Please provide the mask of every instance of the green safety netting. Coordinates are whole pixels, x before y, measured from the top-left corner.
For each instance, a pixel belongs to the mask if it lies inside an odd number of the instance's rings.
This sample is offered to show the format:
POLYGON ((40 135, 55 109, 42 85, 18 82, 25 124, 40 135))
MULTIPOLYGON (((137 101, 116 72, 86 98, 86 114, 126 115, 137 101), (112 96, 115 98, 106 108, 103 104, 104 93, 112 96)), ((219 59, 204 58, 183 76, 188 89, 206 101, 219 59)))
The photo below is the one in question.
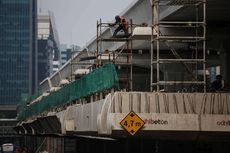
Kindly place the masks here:
POLYGON ((43 98, 40 102, 35 103, 28 107, 26 107, 19 113, 18 118, 20 120, 24 120, 34 115, 37 115, 42 113, 46 111, 48 111, 60 106, 71 102, 74 100, 80 99, 80 98, 88 96, 94 93, 102 91, 114 87, 119 88, 119 83, 117 73, 114 65, 111 62, 107 64, 94 70, 80 79, 66 85, 57 91, 51 93, 47 96, 43 98))

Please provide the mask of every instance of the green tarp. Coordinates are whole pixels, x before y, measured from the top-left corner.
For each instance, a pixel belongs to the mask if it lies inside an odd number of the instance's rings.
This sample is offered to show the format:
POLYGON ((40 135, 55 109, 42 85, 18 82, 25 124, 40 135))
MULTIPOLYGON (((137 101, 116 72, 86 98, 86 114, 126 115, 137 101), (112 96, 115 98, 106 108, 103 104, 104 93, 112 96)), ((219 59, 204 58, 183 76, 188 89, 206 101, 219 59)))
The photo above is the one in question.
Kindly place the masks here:
POLYGON ((37 115, 43 113, 44 111, 48 111, 60 106, 71 102, 74 100, 76 100, 104 90, 109 89, 113 87, 119 88, 119 83, 117 73, 115 67, 112 63, 109 63, 105 65, 94 70, 80 79, 73 82, 67 85, 66 85, 57 91, 51 93, 46 97, 44 97, 41 101, 34 104, 28 107, 23 109, 19 114, 18 119, 20 120, 24 120, 34 115, 37 115))

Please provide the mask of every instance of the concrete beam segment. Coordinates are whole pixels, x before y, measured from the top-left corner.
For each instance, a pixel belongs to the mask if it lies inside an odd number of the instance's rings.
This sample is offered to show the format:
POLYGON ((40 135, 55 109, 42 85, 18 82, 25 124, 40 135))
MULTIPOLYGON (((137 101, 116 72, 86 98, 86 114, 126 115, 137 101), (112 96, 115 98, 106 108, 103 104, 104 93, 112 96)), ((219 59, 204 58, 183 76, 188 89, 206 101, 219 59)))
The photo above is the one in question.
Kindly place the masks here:
POLYGON ((33 135, 33 130, 31 126, 30 127, 29 123, 25 123, 27 122, 23 123, 22 125, 25 130, 25 134, 31 135, 32 133, 33 135))
MULTIPOLYGON (((199 131, 199 124, 198 115, 196 114, 179 114, 153 113, 147 113, 149 114, 141 113, 137 113, 137 114, 145 123, 144 128, 143 126, 142 130, 147 131, 199 131)), ((111 118, 113 121, 111 126, 112 130, 123 130, 123 129, 120 124, 121 120, 125 119, 123 118, 128 114, 124 113, 117 114, 113 113, 115 114, 111 114, 111 118)))
POLYGON ((33 121, 31 125, 35 132, 35 134, 44 134, 45 132, 43 128, 40 124, 40 123, 37 119, 33 121))
MULTIPOLYGON (((217 134, 224 132, 230 133, 230 93, 166 93, 144 92, 115 92, 114 94, 110 94, 103 100, 85 104, 78 104, 71 106, 65 110, 56 114, 57 117, 48 119, 42 118, 38 118, 37 120, 45 131, 45 134, 55 134, 55 129, 56 125, 63 130, 58 131, 64 134, 70 131, 76 133, 84 133, 88 135, 97 133, 99 134, 112 135, 117 132, 122 132, 124 131, 120 125, 121 120, 132 110, 136 112, 145 122, 145 127, 140 131, 143 133, 154 133, 159 132, 159 134, 168 133, 174 135, 178 132, 183 132, 188 131, 192 132, 191 136, 195 137, 196 133, 209 132, 214 132, 217 134), (56 122, 60 122, 60 124, 56 124, 56 122)), ((29 131, 27 126, 24 127, 29 131)), ((31 126, 34 127, 33 123, 31 126)), ((115 136, 119 136, 119 134, 115 136)))
POLYGON ((26 132, 23 126, 22 125, 18 125, 13 128, 18 134, 26 134, 26 132))
POLYGON ((223 132, 230 132, 230 115, 201 115, 201 131, 214 132, 220 131, 223 132))
POLYGON ((73 131, 76 129, 75 124, 76 107, 77 106, 69 106, 65 112, 64 115, 64 121, 63 119, 65 129, 64 129, 66 132, 73 131))
POLYGON ((61 112, 56 113, 56 115, 60 122, 61 126, 61 132, 62 134, 66 134, 65 125, 64 121, 64 117, 65 111, 61 111, 61 112))
POLYGON ((100 100, 92 103, 84 104, 78 104, 68 107, 62 114, 64 115, 60 115, 60 113, 57 115, 61 123, 62 129, 62 133, 64 134, 69 132, 73 132, 77 133, 80 132, 84 132, 88 133, 89 132, 94 132, 94 134, 97 130, 97 117, 98 115, 101 111, 104 100, 100 100))
POLYGON ((61 134, 61 124, 59 119, 58 119, 56 115, 50 115, 52 116, 48 116, 45 118, 49 124, 52 129, 54 135, 55 134, 61 134))
MULTIPOLYGON (((92 53, 91 53, 87 51, 89 50, 85 49, 78 54, 73 55, 73 56, 66 64, 61 67, 59 71, 55 73, 49 78, 47 78, 40 83, 41 91, 44 92, 48 91, 50 90, 49 81, 50 79, 51 85, 55 87, 59 86, 61 80, 63 79, 70 78, 71 74, 72 73, 77 69, 81 68, 85 68, 85 69, 89 67, 91 65, 85 65, 84 63, 82 66, 80 60, 82 57, 86 57, 91 56, 92 53), (78 62, 78 64, 73 64, 74 62, 78 62)), ((93 61, 89 61, 90 64, 93 61)))
POLYGON ((54 134, 54 132, 52 128, 45 118, 42 118, 40 117, 36 119, 38 120, 38 121, 44 130, 45 133, 43 134, 54 134))
POLYGON ((112 134, 112 131, 122 130, 120 123, 123 118, 132 110, 140 114, 138 114, 147 124, 143 130, 144 131, 157 131, 161 130, 170 131, 216 131, 221 132, 226 131, 230 132, 229 126, 230 124, 229 120, 230 112, 230 104, 229 97, 230 99, 230 94, 226 93, 157 93, 125 92, 118 92, 114 94, 115 98, 111 97, 111 98, 116 100, 110 101, 107 99, 104 103, 104 107, 102 107, 102 112, 99 116, 98 128, 99 128, 98 132, 101 134, 112 134), (220 126, 224 125, 226 127, 219 129, 216 126, 216 124, 220 126), (163 123, 168 125, 163 128, 161 127, 163 123), (206 126, 210 123, 215 126, 206 126), (108 104, 117 102, 120 104, 108 104), (103 110, 105 109, 111 109, 109 110, 103 110), (145 102, 141 101, 144 100, 145 102))
POLYGON ((152 32, 152 28, 150 27, 135 27, 132 34, 132 39, 135 40, 149 40, 149 41, 151 40, 152 32))

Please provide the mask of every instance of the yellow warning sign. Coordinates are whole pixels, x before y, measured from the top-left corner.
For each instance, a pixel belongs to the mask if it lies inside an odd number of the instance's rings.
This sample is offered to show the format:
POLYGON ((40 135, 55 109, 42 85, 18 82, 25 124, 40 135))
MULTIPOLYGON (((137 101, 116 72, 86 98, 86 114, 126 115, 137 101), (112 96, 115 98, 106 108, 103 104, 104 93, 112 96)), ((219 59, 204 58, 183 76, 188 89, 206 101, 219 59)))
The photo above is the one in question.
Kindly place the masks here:
POLYGON ((132 111, 120 122, 120 125, 132 135, 133 135, 143 127, 145 123, 139 116, 132 111))

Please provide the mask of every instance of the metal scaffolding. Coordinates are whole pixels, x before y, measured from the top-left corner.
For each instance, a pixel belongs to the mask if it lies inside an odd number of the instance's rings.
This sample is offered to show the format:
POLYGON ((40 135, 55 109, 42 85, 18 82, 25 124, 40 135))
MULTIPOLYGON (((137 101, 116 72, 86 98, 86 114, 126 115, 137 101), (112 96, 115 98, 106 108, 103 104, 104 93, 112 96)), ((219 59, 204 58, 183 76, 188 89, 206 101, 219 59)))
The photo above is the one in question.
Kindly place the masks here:
POLYGON ((177 85, 196 86, 202 86, 202 90, 206 93, 206 59, 205 55, 206 45, 205 38, 206 40, 206 0, 151 0, 152 10, 152 26, 151 49, 151 74, 150 83, 151 91, 155 90, 158 91, 165 89, 170 89, 169 86, 177 85), (169 80, 163 79, 165 76, 162 64, 169 64, 171 65, 176 64, 183 65, 184 69, 190 77, 188 77, 189 79, 180 80, 178 79, 173 80, 170 78, 169 80), (162 17, 163 11, 171 9, 170 8, 181 13, 187 13, 187 15, 184 19, 181 15, 176 15, 176 12, 168 18, 166 17, 162 17), (172 56, 163 57, 161 53, 168 49, 172 56), (177 46, 189 46, 183 50, 179 50, 177 46), (189 56, 189 50, 192 52, 189 56))
MULTIPOLYGON (((97 22, 97 40, 96 59, 96 66, 102 65, 104 61, 105 62, 111 61, 119 68, 125 68, 126 70, 126 76, 119 76, 120 81, 122 81, 127 86, 125 88, 130 91, 134 90, 133 89, 132 81, 133 75, 133 66, 132 62, 133 58, 132 55, 133 49, 133 42, 131 37, 117 36, 119 37, 104 36, 103 37, 102 31, 106 28, 108 28, 111 23, 103 23, 101 19, 97 22), (106 48, 103 49, 102 42, 111 42, 115 43, 124 42, 124 44, 117 48, 113 50, 109 50, 106 48)), ((132 33, 133 27, 132 20, 130 20, 129 27, 129 33, 132 33)))

